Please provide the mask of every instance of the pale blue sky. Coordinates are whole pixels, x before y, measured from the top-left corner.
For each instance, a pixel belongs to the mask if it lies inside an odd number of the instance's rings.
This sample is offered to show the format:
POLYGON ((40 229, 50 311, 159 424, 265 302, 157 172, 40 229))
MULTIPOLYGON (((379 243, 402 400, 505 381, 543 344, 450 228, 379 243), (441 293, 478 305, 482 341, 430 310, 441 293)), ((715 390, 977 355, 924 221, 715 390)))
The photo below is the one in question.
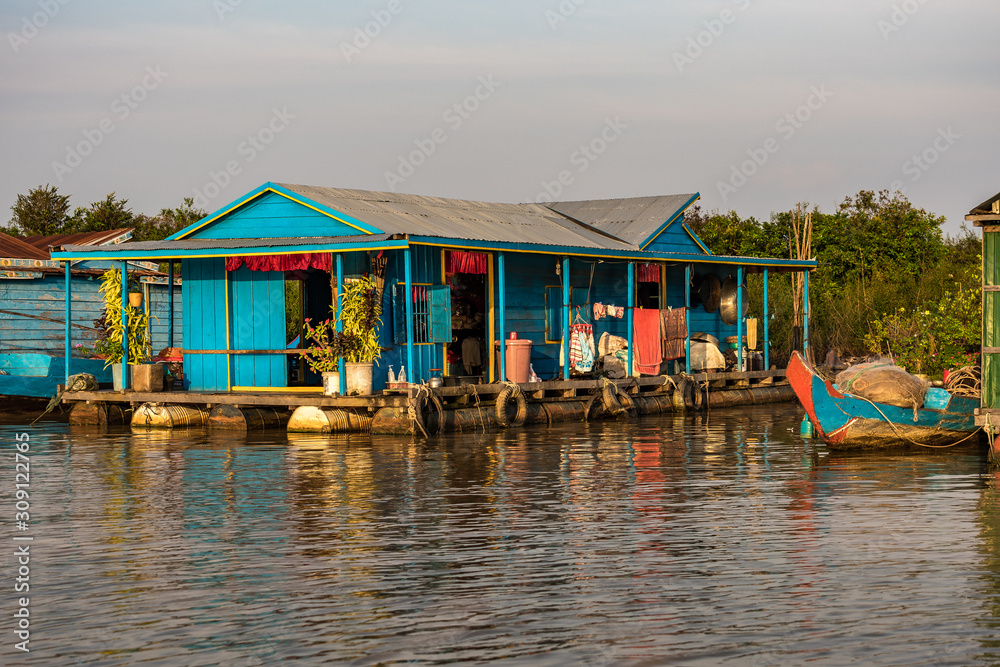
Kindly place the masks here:
POLYGON ((1000 4, 992 0, 744 0, 639 2, 622 0, 292 2, 185 0, 154 4, 111 0, 9 0, 0 5, 3 163, 0 167, 0 205, 8 212, 17 194, 49 182, 83 206, 113 190, 147 214, 198 193, 212 211, 268 180, 499 201, 531 201, 551 190, 562 200, 702 192, 702 207, 764 217, 807 200, 828 211, 857 190, 903 187, 914 204, 947 216, 952 233, 968 209, 1000 190, 1000 75, 1000 4), (376 37, 355 40, 366 25, 376 37))

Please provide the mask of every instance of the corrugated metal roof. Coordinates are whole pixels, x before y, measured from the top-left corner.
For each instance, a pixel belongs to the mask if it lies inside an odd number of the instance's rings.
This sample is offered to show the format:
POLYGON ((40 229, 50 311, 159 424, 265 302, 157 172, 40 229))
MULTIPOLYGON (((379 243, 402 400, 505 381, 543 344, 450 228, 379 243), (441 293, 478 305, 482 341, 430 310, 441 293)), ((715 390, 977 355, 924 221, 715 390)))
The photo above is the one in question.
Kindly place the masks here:
POLYGON ((547 205, 550 209, 568 217, 591 226, 634 245, 639 245, 646 241, 697 196, 696 194, 671 195, 617 199, 565 202, 555 202, 547 205))
POLYGON ((1000 205, 1000 192, 998 194, 984 202, 970 211, 969 215, 988 215, 1000 213, 1000 205))
POLYGON ((130 237, 133 231, 130 227, 104 231, 97 231, 72 234, 63 234, 44 236, 34 236, 22 237, 25 242, 47 253, 49 248, 63 245, 100 246, 123 241, 130 237))
POLYGON ((4 233, 0 233, 0 257, 18 259, 50 260, 49 251, 39 249, 19 238, 4 233))
POLYGON ((634 245, 578 221, 569 219, 539 204, 506 204, 450 199, 404 194, 341 189, 287 184, 276 184, 288 190, 329 208, 353 217, 390 234, 411 234, 456 239, 552 245, 619 250, 636 249, 634 245))

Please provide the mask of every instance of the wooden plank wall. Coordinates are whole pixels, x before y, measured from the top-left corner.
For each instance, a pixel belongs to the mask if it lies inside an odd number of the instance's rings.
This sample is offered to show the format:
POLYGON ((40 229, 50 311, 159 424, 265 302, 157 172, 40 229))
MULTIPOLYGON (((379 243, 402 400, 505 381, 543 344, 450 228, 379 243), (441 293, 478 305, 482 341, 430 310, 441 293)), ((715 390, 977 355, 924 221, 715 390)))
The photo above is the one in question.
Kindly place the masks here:
POLYGON ((275 193, 267 193, 246 204, 222 219, 212 223, 188 237, 206 239, 256 238, 331 236, 351 236, 364 233, 357 229, 275 193))
MULTIPOLYGON (((226 326, 226 275, 224 258, 184 259, 182 265, 183 287, 183 299, 186 305, 187 323, 183 330, 182 345, 184 349, 201 350, 228 349, 226 326)), ((228 367, 226 355, 212 355, 193 354, 184 356, 184 389, 199 391, 228 391, 228 367)))
MULTIPOLYGON (((398 251, 387 251, 388 259, 386 270, 386 288, 383 298, 382 318, 383 326, 380 332, 380 343, 384 351, 373 372, 373 385, 375 392, 384 389, 390 364, 396 374, 405 363, 408 380, 412 382, 430 378, 430 369, 441 369, 443 364, 444 346, 440 344, 414 345, 414 359, 408 362, 406 358, 406 344, 395 345, 393 331, 394 322, 392 310, 391 285, 396 281, 405 282, 403 251, 398 251)), ((412 282, 437 285, 442 285, 441 248, 426 246, 413 246, 412 251, 412 282)))
MULTIPOLYGON (((169 300, 166 284, 150 284, 149 289, 151 314, 155 315, 155 319, 151 319, 150 327, 151 331, 151 346, 154 354, 169 346, 168 336, 169 330, 168 308, 169 300)), ((174 288, 174 346, 180 347, 183 339, 183 322, 182 287, 177 284, 174 288)))
MULTIPOLYGON (((48 318, 56 322, 4 313, 0 313, 0 349, 7 352, 19 351, 63 353, 65 328, 64 276, 48 275, 42 278, 26 280, 0 280, 0 309, 48 318)), ((93 328, 94 322, 103 313, 104 303, 99 293, 100 280, 99 276, 74 276, 72 287, 72 323, 93 328)), ((151 321, 153 352, 166 347, 167 327, 167 300, 166 285, 150 285, 151 312, 159 319, 151 321)), ((74 327, 72 334, 73 344, 80 343, 92 349, 96 338, 95 332, 74 327)), ((182 327, 181 291, 178 286, 175 290, 175 336, 179 343, 182 327)))

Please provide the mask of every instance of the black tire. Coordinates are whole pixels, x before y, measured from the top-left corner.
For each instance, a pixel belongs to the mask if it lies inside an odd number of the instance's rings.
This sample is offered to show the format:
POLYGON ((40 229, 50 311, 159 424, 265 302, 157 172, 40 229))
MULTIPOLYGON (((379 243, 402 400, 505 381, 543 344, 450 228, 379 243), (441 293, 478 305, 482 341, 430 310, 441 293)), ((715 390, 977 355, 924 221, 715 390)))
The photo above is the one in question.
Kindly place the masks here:
POLYGON ((524 424, 527 416, 527 404, 524 396, 519 387, 515 385, 506 385, 497 396, 495 406, 495 414, 498 424, 504 428, 519 427, 524 424), (513 406, 513 415, 511 409, 513 406))
POLYGON ((633 397, 629 394, 619 389, 618 394, 618 399, 622 407, 622 414, 630 419, 635 419, 638 415, 638 411, 636 403, 633 397))
POLYGON ((602 401, 598 400, 602 398, 602 394, 599 392, 592 395, 585 404, 583 419, 584 422, 589 422, 593 419, 599 419, 605 412, 602 401))
POLYGON ((424 432, 430 435, 436 435, 442 431, 444 419, 444 410, 443 405, 439 397, 432 392, 425 392, 421 391, 416 398, 415 411, 416 419, 424 432), (433 413, 434 418, 431 418, 433 413))

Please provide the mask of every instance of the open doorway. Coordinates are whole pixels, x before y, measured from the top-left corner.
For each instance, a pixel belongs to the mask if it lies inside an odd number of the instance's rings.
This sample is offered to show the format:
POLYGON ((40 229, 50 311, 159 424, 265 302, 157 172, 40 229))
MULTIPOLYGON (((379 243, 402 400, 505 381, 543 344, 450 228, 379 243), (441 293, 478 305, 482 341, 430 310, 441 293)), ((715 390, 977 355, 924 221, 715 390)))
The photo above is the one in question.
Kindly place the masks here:
POLYGON ((486 346, 488 335, 488 292, 487 278, 489 262, 486 254, 460 251, 445 251, 446 281, 450 288, 452 336, 446 352, 447 358, 446 376, 460 382, 478 382, 488 371, 488 351, 486 346))

